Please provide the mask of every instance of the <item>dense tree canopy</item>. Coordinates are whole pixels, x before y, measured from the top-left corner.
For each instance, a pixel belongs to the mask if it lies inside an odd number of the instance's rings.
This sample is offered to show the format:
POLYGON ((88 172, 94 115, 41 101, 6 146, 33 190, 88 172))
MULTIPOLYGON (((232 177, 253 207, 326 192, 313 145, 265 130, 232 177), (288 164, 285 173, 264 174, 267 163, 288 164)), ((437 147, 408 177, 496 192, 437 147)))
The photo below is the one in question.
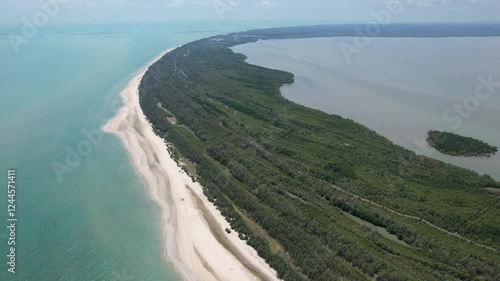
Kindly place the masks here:
POLYGON ((283 98, 278 90, 281 85, 293 82, 293 74, 250 65, 244 62, 245 57, 232 51, 227 47, 260 39, 248 33, 233 34, 200 40, 181 47, 168 54, 150 68, 142 80, 140 91, 141 106, 158 134, 173 145, 172 152, 176 158, 183 158, 193 166, 192 176, 203 184, 206 196, 215 203, 236 231, 268 261, 284 280, 378 280, 500 280, 500 257, 497 251, 485 248, 446 233, 448 231, 493 248, 500 248, 499 197, 484 190, 499 185, 490 177, 421 156, 396 145, 369 129, 353 121, 295 104, 283 98), (396 241, 356 220, 352 216, 385 229, 402 241, 396 241), (174 114, 178 122, 166 120, 174 114))
POLYGON ((427 140, 430 145, 442 153, 454 156, 489 156, 496 153, 498 149, 496 147, 489 145, 485 142, 468 137, 465 137, 452 133, 432 130, 428 132, 428 136, 427 140))

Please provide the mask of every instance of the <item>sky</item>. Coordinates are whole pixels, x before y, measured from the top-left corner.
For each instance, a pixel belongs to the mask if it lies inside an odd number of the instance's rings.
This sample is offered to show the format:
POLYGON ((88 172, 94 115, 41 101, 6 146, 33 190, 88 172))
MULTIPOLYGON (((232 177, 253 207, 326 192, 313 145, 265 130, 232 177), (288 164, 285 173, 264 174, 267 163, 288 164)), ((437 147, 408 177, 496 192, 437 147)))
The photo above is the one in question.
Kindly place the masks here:
POLYGON ((330 23, 367 23, 373 21, 380 21, 376 15, 390 14, 390 22, 500 22, 500 0, 0 0, 0 24, 21 24, 25 21, 44 21, 44 15, 50 17, 50 22, 90 22, 94 23, 109 22, 167 21, 174 20, 283 20, 324 21, 330 23), (397 12, 388 8, 397 6, 397 12))

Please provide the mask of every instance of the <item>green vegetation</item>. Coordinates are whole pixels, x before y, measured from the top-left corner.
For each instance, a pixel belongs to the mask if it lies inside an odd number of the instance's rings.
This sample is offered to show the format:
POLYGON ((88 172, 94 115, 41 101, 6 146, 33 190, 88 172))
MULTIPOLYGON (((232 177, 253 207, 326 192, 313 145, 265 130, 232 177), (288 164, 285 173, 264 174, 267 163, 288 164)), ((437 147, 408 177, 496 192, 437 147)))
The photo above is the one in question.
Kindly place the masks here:
POLYGON ((427 140, 430 145, 439 151, 445 154, 453 156, 477 156, 481 157, 486 156, 488 157, 494 154, 498 151, 496 147, 489 145, 485 142, 468 137, 465 137, 452 133, 432 130, 428 132, 428 136, 427 140))
POLYGON ((204 193, 219 209, 231 225, 286 281, 311 280, 467 280, 500 280, 500 256, 498 252, 466 241, 443 231, 459 234, 476 242, 496 248, 500 248, 500 197, 483 188, 500 186, 490 177, 421 156, 396 145, 369 129, 353 121, 295 104, 283 98, 278 90, 281 85, 293 82, 293 74, 263 68, 246 64, 243 55, 233 53, 228 46, 258 40, 247 32, 245 37, 233 34, 200 40, 183 46, 168 54, 150 68, 142 80, 140 91, 140 104, 157 133, 169 142, 196 167, 196 174, 192 174, 204 187, 204 193), (406 243, 398 243, 355 221, 347 213, 384 229, 406 243), (168 123, 166 112, 158 106, 158 102, 167 108, 182 125, 168 123), (442 228, 437 229, 424 221, 442 228))

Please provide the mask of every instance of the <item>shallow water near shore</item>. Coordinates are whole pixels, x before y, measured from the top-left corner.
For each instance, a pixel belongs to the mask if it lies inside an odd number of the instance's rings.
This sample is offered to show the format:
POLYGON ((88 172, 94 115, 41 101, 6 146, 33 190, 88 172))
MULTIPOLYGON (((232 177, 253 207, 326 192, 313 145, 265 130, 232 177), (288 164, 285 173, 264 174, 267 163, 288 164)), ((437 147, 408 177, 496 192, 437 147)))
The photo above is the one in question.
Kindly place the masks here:
MULTIPOLYGON (((452 38, 370 38, 368 46, 346 59, 340 47, 344 43, 354 45, 353 38, 333 38, 295 39, 262 41, 233 47, 234 51, 246 55, 248 63, 295 73, 295 84, 282 86, 281 92, 284 97, 294 102, 329 113, 352 119, 383 135, 395 143, 414 151, 459 166, 474 170, 481 174, 488 174, 500 181, 500 152, 489 158, 450 157, 424 145, 429 130, 438 129, 476 138, 500 148, 500 87, 494 87, 488 98, 480 101, 477 107, 469 99, 475 95, 476 87, 481 84, 480 77, 500 84, 500 37, 452 38), (442 117, 446 112, 454 109, 455 104, 462 105, 464 109, 473 108, 462 117, 453 111, 447 115, 448 119, 442 117), (467 102, 473 104, 465 107, 467 102)), ((487 86, 483 86, 481 94, 487 94, 487 86)))
MULTIPOLYGON (((2 26, 0 34, 0 84, 2 88, 0 108, 0 172, 6 175, 8 167, 17 169, 17 253, 16 274, 7 273, 6 258, 7 253, 6 226, 0 227, 0 280, 179 280, 178 276, 166 262, 162 253, 161 220, 158 208, 150 198, 140 179, 135 172, 126 151, 118 138, 100 131, 101 126, 116 113, 122 104, 119 93, 147 62, 168 48, 213 35, 246 29, 274 26, 279 23, 236 22, 215 22, 134 24, 48 26, 21 48, 18 54, 13 52, 7 36, 8 32, 19 32, 20 26, 2 26)), ((0 200, 1 219, 6 223, 7 195, 5 187, 0 200)))

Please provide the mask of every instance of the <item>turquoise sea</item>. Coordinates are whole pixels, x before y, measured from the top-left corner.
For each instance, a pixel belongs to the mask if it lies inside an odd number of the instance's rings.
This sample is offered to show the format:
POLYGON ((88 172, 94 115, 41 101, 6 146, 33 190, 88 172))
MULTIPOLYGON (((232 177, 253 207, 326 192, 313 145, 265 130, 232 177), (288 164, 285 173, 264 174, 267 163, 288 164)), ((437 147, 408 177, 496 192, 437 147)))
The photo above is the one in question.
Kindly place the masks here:
POLYGON ((128 155, 117 137, 100 133, 101 124, 114 115, 121 104, 119 93, 139 69, 165 49, 217 34, 256 28, 291 25, 297 23, 215 21, 211 22, 191 22, 91 25, 51 25, 44 28, 15 54, 6 35, 10 32, 19 32, 21 26, 0 26, 0 172, 5 174, 2 178, 0 197, 0 280, 79 280, 179 280, 172 268, 166 264, 162 254, 159 210, 149 198, 146 190, 129 162, 128 155), (7 171, 10 167, 17 170, 16 192, 16 274, 7 273, 7 171))
MULTIPOLYGON (((180 280, 175 271, 165 261, 162 254, 159 210, 151 200, 129 161, 127 153, 117 137, 101 133, 100 126, 117 112, 121 104, 119 93, 139 69, 163 50, 212 35, 256 28, 302 25, 298 22, 241 22, 216 21, 210 22, 140 23, 93 25, 50 25, 44 28, 16 54, 9 43, 8 32, 19 32, 21 26, 0 26, 0 173, 4 173, 0 196, 0 280, 82 280, 180 280), (7 273, 7 172, 9 168, 16 168, 16 274, 7 273)), ((249 56, 250 62, 296 73, 296 84, 282 88, 283 95, 293 101, 353 119, 366 125, 399 144, 417 151, 414 140, 423 140, 427 130, 439 127, 449 130, 450 124, 442 121, 442 113, 471 94, 480 75, 499 77, 498 38, 422 40, 414 39, 377 39, 349 64, 339 51, 338 39, 322 39, 270 41, 236 48, 249 56)), ((476 136, 499 146, 499 102, 497 92, 457 129, 458 133, 476 136)), ((499 155, 489 159, 452 159, 435 152, 432 157, 499 177, 499 155)))

